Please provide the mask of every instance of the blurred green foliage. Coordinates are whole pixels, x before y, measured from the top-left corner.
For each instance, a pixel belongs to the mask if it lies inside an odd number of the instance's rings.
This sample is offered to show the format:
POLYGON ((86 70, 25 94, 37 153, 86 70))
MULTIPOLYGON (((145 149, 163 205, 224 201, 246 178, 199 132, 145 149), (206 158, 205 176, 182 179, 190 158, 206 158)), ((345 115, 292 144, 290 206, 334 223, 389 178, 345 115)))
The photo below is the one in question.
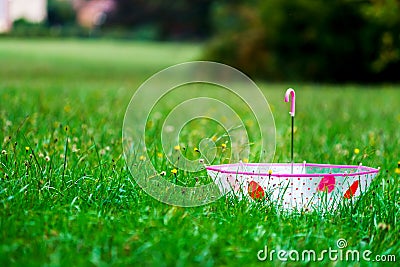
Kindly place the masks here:
POLYGON ((399 81, 400 59, 400 0, 382 0, 360 1, 338 0, 332 1, 316 0, 312 1, 304 0, 255 0, 245 1, 237 0, 235 1, 216 1, 213 11, 215 36, 209 46, 205 58, 220 61, 237 67, 253 77, 275 80, 306 80, 336 82, 351 81, 363 82, 386 81, 399 81))
POLYGON ((0 34, 0 37, 4 37, 31 38, 51 38, 70 37, 74 37, 84 38, 91 37, 88 30, 83 28, 76 24, 64 25, 56 25, 50 26, 45 23, 35 23, 29 22, 23 19, 21 19, 14 22, 12 31, 0 34))
MULTIPOLYGON (((78 7, 74 8, 72 2, 68 0, 48 0, 47 10, 48 14, 46 22, 40 24, 23 21, 20 23, 15 23, 12 32, 1 34, 5 36, 22 37, 72 37, 109 38, 143 40, 184 41, 188 40, 193 41, 202 41, 208 39, 211 34, 211 28, 210 17, 212 4, 214 0, 178 0, 171 2, 156 0, 150 0, 146 1, 138 0, 114 0, 115 4, 115 9, 106 12, 103 23, 92 28, 88 28, 79 24, 77 17, 78 7)), ((89 0, 81 2, 86 4, 89 0)))
POLYGON ((127 29, 137 32, 141 35, 148 33, 156 40, 203 40, 210 36, 210 17, 212 2, 216 0, 177 0, 173 1, 151 0, 144 1, 140 0, 115 0, 116 5, 116 9, 107 20, 105 24, 106 28, 117 27, 127 29))
POLYGON ((49 26, 58 26, 75 25, 76 23, 76 13, 70 1, 50 0, 48 0, 47 7, 47 22, 49 26))
POLYGON ((222 62, 240 69, 251 77, 277 81, 352 82, 400 82, 400 0, 334 0, 330 1, 318 0, 180 0, 170 2, 158 0, 115 0, 116 6, 115 10, 108 14, 104 24, 93 29, 87 29, 78 25, 75 12, 69 0, 48 0, 48 22, 41 24, 32 24, 25 21, 18 21, 14 23, 13 31, 4 35, 28 37, 36 36, 57 37, 109 38, 143 40, 186 41, 208 41, 203 59, 222 62))

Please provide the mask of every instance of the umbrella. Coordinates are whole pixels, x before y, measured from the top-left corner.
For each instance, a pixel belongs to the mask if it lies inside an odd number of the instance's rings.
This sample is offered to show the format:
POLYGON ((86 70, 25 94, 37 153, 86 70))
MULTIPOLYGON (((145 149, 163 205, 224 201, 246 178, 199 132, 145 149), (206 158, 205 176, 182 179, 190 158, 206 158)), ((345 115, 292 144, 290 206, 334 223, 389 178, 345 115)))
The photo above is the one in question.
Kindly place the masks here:
POLYGON ((285 102, 291 101, 291 108, 290 112, 292 129, 291 134, 291 163, 245 163, 241 162, 233 164, 210 165, 206 167, 208 175, 212 178, 222 193, 231 193, 240 198, 246 197, 255 200, 265 200, 270 201, 280 208, 288 210, 310 210, 322 208, 335 209, 342 202, 355 200, 366 192, 373 179, 379 173, 379 168, 366 167, 362 165, 338 165, 302 162, 303 163, 294 163, 293 152, 294 137, 293 133, 295 113, 295 92, 291 87, 286 91, 285 98, 285 102))

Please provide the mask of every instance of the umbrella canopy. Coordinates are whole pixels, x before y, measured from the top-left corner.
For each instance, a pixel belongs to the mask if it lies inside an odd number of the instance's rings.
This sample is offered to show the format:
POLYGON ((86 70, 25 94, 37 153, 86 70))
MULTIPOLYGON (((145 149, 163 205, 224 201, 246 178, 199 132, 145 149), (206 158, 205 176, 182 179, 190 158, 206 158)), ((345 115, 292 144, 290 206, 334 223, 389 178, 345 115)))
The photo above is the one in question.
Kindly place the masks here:
POLYGON ((231 193, 240 198, 246 197, 255 200, 264 200, 269 201, 281 208, 301 210, 306 209, 318 209, 322 207, 328 207, 333 210, 341 203, 355 199, 366 192, 372 181, 379 171, 379 169, 369 167, 349 165, 314 164, 304 163, 285 164, 275 163, 246 163, 228 164, 208 166, 207 171, 209 175, 218 186, 222 193, 231 193))

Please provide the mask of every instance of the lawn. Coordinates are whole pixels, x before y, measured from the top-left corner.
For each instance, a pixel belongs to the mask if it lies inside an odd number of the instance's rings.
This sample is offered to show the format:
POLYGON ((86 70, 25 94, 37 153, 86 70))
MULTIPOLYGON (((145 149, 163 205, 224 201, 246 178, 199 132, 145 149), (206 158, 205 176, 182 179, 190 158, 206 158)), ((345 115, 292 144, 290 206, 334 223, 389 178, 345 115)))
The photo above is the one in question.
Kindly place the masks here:
MULTIPOLYGON (((200 58, 201 46, 192 44, 144 43, 101 41, 0 39, 0 141, 1 145, 0 166, 0 266, 117 265, 146 266, 233 266, 276 265, 281 263, 276 256, 274 262, 257 260, 257 252, 267 246, 271 250, 313 250, 337 249, 336 241, 342 238, 347 241, 347 248, 361 251, 372 250, 371 260, 377 255, 395 255, 400 261, 400 194, 400 170, 396 170, 400 157, 400 85, 367 86, 361 85, 283 84, 257 83, 269 101, 276 123, 276 147, 275 162, 289 162, 290 128, 289 105, 283 102, 284 91, 290 86, 296 89, 296 105, 295 158, 297 162, 344 164, 360 164, 381 168, 368 193, 357 202, 339 211, 322 214, 318 212, 283 213, 262 202, 239 201, 223 197, 205 206, 185 208, 164 204, 147 195, 136 183, 126 166, 122 153, 122 127, 125 111, 134 92, 151 75, 171 65, 200 58)), ((209 129, 193 124, 191 130, 183 133, 184 144, 193 152, 197 132, 212 136, 215 129, 209 129)), ((155 162, 158 171, 166 171, 168 177, 185 181, 191 175, 178 171, 177 176, 170 174, 174 167, 162 160, 155 162)), ((329 266, 376 265, 376 262, 363 262, 330 261, 327 256, 323 263, 329 266)), ((318 262, 299 261, 287 264, 318 266, 318 262)), ((157 147, 162 140, 155 138, 151 142, 157 147)), ((226 104, 232 99, 227 95, 226 104)), ((385 265, 396 265, 392 261, 385 265)))

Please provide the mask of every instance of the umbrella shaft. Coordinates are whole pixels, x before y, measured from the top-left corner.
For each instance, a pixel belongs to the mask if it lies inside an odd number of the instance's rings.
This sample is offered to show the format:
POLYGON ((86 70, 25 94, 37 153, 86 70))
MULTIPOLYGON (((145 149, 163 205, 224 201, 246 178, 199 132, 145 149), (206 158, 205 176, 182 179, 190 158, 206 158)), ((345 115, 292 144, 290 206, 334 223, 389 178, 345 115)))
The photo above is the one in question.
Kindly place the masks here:
POLYGON ((291 135, 291 172, 293 175, 293 171, 294 155, 294 116, 290 117, 292 118, 291 135))

